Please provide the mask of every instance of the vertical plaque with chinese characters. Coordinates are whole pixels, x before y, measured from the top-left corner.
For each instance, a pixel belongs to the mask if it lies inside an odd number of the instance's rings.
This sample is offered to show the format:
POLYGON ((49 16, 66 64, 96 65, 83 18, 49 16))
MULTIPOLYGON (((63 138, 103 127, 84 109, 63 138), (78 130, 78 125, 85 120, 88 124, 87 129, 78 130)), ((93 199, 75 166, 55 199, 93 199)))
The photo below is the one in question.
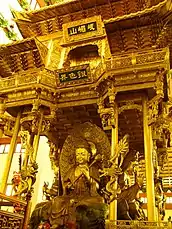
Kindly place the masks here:
POLYGON ((69 36, 75 35, 79 34, 84 33, 95 31, 97 30, 97 23, 95 22, 91 22, 89 23, 80 25, 68 28, 68 32, 69 36))

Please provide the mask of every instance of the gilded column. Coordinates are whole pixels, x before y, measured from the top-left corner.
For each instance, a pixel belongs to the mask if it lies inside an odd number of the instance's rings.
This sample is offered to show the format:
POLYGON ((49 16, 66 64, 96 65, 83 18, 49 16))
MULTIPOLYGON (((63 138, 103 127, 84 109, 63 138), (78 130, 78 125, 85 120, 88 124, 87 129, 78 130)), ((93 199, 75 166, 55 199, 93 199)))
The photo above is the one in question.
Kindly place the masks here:
POLYGON ((23 146, 25 149, 25 154, 23 162, 23 168, 26 169, 29 161, 29 156, 30 158, 33 149, 33 145, 34 135, 32 132, 31 134, 27 133, 26 136, 26 141, 23 145, 23 146))
MULTIPOLYGON (((5 112, 5 107, 4 98, 0 98, 0 115, 3 115, 5 112)), ((0 138, 2 138, 4 133, 4 129, 2 126, 0 129, 0 138)))
POLYGON ((3 129, 0 129, 0 138, 4 137, 3 136, 3 129))
POLYGON ((24 216, 24 218, 23 229, 28 229, 28 225, 31 212, 32 203, 30 199, 26 201, 28 202, 24 216))
MULTIPOLYGON (((42 128, 43 114, 43 110, 41 110, 40 113, 38 124, 37 130, 37 134, 35 136, 32 132, 29 138, 29 145, 31 148, 33 144, 33 155, 27 153, 25 157, 24 167, 25 166, 26 166, 29 159, 29 155, 31 158, 32 162, 35 162, 37 157, 38 147, 39 145, 40 135, 42 128)), ((25 214, 24 220, 23 229, 27 229, 32 207, 33 197, 29 194, 28 196, 27 194, 27 203, 28 201, 27 208, 25 214), (32 197, 32 201, 31 202, 31 197, 32 197)), ((34 125, 36 125, 35 121, 33 124, 34 125)), ((35 188, 37 187, 34 187, 34 191, 35 193, 35 188)))
MULTIPOLYGON (((112 125, 111 136, 111 159, 115 154, 116 147, 118 143, 118 108, 116 102, 114 105, 114 118, 113 123, 114 121, 115 125, 112 125)), ((110 215, 109 219, 112 220, 117 220, 117 200, 115 200, 110 203, 110 215)), ((115 184, 115 188, 117 191, 117 180, 115 184)), ((118 164, 118 157, 116 160, 116 164, 118 164)))
POLYGON ((148 115, 147 100, 145 97, 143 100, 143 117, 144 135, 144 148, 145 156, 146 174, 146 183, 147 201, 147 209, 148 221, 156 221, 156 215, 155 198, 154 179, 154 171, 153 158, 152 151, 153 153, 152 135, 151 130, 151 126, 148 126, 148 115))
POLYGON ((39 121, 37 134, 35 135, 33 145, 34 151, 33 156, 33 160, 36 161, 37 153, 39 144, 40 136, 40 135, 42 128, 43 114, 43 109, 40 113, 40 120, 39 121))
POLYGON ((4 98, 1 98, 0 96, 0 114, 4 114, 5 112, 5 105, 4 98))
POLYGON ((6 192, 6 188, 9 174, 12 161, 14 152, 15 152, 17 141, 18 134, 19 132, 20 124, 21 112, 19 112, 17 116, 16 121, 14 127, 14 129, 10 144, 10 148, 8 154, 7 161, 6 159, 6 164, 3 175, 2 180, 2 184, 0 190, 3 194, 4 193, 6 192))

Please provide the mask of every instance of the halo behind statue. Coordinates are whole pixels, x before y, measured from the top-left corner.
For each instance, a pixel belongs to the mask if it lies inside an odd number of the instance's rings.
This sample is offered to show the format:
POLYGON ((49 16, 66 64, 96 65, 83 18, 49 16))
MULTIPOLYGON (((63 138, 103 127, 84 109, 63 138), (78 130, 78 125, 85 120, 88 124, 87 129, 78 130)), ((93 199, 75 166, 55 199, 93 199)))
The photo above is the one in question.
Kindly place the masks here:
POLYGON ((69 134, 64 143, 60 157, 60 171, 62 179, 66 176, 71 167, 75 166, 75 152, 76 148, 85 148, 89 150, 91 145, 95 145, 96 150, 97 150, 96 154, 100 154, 103 155, 103 159, 105 163, 107 162, 110 157, 110 143, 108 138, 104 131, 96 125, 89 122, 74 127, 73 131, 69 134))

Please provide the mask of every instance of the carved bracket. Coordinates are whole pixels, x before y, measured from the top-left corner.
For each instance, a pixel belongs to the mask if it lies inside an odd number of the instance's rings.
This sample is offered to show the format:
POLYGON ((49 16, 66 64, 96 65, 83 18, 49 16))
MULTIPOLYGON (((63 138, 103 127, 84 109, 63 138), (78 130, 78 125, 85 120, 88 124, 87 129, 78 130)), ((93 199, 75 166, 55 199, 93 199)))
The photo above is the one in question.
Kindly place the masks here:
POLYGON ((99 108, 98 111, 99 114, 102 122, 102 126, 104 130, 109 130, 116 126, 116 114, 115 103, 116 93, 117 95, 113 82, 109 81, 108 84, 108 90, 106 96, 104 96, 100 97, 97 103, 99 108), (108 98, 108 102, 106 105, 105 99, 108 98))
POLYGON ((113 108, 104 108, 100 110, 99 111, 102 122, 102 126, 104 130, 109 130, 113 128, 111 127, 115 127, 116 123, 116 121, 115 112, 113 108))
POLYGON ((160 118, 152 125, 152 136, 154 145, 153 150, 153 154, 155 161, 154 160, 155 167, 156 169, 158 165, 159 167, 159 169, 163 169, 163 167, 167 161, 168 149, 170 147, 171 147, 172 140, 171 131, 171 123, 169 122, 165 122, 167 121, 160 118))
POLYGON ((157 73, 155 77, 156 79, 154 89, 156 90, 156 94, 162 98, 163 100, 167 102, 168 100, 168 92, 167 77, 166 71, 163 69, 161 70, 157 73))
MULTIPOLYGON (((31 133, 37 134, 38 130, 38 128, 40 120, 40 113, 39 111, 37 112, 33 112, 29 114, 21 119, 21 123, 23 130, 27 131, 31 133)), ((41 130, 41 134, 48 135, 46 134, 50 131, 51 127, 53 124, 56 117, 56 113, 54 108, 52 111, 51 109, 51 114, 43 117, 42 125, 41 130)))
POLYGON ((21 147, 24 149, 28 148, 27 147, 29 136, 29 131, 25 131, 21 130, 19 134, 21 139, 21 147))
POLYGON ((4 134, 8 136, 12 136, 14 126, 15 122, 15 118, 11 116, 4 114, 0 114, 0 128, 4 133, 4 134))
POLYGON ((154 98, 150 100, 147 105, 148 107, 148 125, 150 125, 156 122, 160 114, 161 110, 160 111, 160 106, 162 102, 162 96, 160 95, 155 95, 157 96, 153 97, 154 98))

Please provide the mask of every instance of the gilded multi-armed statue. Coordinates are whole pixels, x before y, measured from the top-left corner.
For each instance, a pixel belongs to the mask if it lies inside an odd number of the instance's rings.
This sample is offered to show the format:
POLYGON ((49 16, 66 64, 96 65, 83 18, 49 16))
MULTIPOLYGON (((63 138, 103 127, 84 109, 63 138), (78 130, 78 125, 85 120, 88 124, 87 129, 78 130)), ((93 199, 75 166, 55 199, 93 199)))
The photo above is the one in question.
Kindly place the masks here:
MULTIPOLYGON (((56 175, 56 194, 44 186, 44 192, 48 200, 38 204, 32 214, 29 225, 30 229, 35 229, 44 224, 45 225, 49 224, 53 228, 80 228, 105 228, 105 221, 108 217, 109 210, 109 206, 113 201, 117 201, 118 209, 118 219, 132 220, 131 219, 143 220, 145 216, 137 199, 137 194, 143 183, 143 178, 137 174, 135 177, 135 184, 130 186, 126 177, 128 168, 131 175, 131 164, 137 162, 136 153, 129 150, 129 136, 126 135, 120 140, 113 157, 110 156, 110 143, 108 138, 103 130, 94 124, 88 122, 75 126, 66 139, 62 148, 60 155, 53 157, 54 151, 58 149, 52 143, 50 155, 56 175)), ((30 192, 35 180, 36 169, 34 161, 31 168, 29 165, 22 177, 21 183, 19 184, 15 195, 24 196, 30 192)), ((29 149, 32 156, 32 149, 29 149)))
MULTIPOLYGON (((94 1, 62 1, 57 1, 55 5, 46 7, 36 11, 30 11, 30 7, 27 1, 19 1, 25 12, 13 12, 16 21, 22 34, 25 39, 0 48, 0 115, 0 136, 12 136, 8 158, 2 183, 1 192, 5 195, 12 159, 14 153, 19 132, 25 154, 20 161, 19 171, 14 173, 13 184, 15 208, 15 213, 26 212, 19 220, 21 225, 26 229, 30 213, 34 185, 39 168, 36 160, 40 136, 47 136, 50 147, 50 158, 55 177, 52 187, 48 188, 48 183, 44 182, 43 191, 46 201, 37 204, 31 216, 29 225, 29 229, 46 228, 57 228, 84 229, 91 228, 104 229, 106 220, 117 223, 116 220, 132 220, 141 221, 146 219, 137 195, 143 184, 143 177, 146 178, 147 212, 147 218, 149 222, 155 222, 164 219, 165 209, 165 196, 163 192, 161 175, 169 151, 172 146, 171 102, 171 73, 170 69, 171 61, 171 0, 143 1, 135 0, 117 1, 113 0, 107 1, 98 0, 94 1), (145 163, 142 172, 146 171, 146 175, 141 174, 140 167, 142 159, 145 163), (20 204, 16 206, 16 200, 20 200, 20 204), (21 204, 25 205, 24 211, 21 204)), ((9 38, 15 42, 16 36, 10 23, 0 14, 0 26, 9 38)))

